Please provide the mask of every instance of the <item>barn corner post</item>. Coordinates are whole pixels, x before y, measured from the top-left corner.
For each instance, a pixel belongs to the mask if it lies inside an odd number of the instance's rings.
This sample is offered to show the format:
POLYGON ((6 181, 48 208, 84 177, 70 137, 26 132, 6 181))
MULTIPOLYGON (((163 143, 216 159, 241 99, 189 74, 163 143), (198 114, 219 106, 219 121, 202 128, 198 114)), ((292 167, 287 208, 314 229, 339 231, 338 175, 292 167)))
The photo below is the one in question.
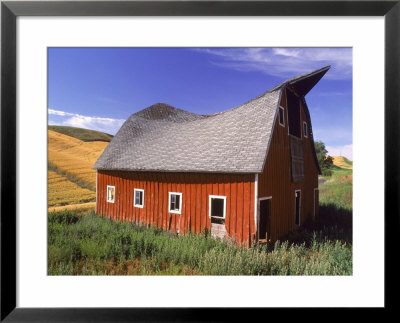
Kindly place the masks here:
POLYGON ((95 204, 95 213, 97 216, 98 212, 98 171, 96 168, 96 189, 95 204))
POLYGON ((258 228, 257 230, 258 224, 258 220, 257 222, 258 214, 258 178, 259 174, 255 174, 254 183, 254 231, 252 234, 252 243, 254 243, 258 242, 258 228))

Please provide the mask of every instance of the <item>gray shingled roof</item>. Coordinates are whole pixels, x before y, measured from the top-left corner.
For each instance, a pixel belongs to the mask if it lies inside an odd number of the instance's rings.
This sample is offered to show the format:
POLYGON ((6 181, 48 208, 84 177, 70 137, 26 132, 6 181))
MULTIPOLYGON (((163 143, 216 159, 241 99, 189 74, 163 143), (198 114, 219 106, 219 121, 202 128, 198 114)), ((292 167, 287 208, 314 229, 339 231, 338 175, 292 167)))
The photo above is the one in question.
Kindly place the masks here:
POLYGON ((283 84, 236 108, 212 115, 200 115, 181 110, 162 103, 155 104, 130 116, 123 125, 94 165, 93 169, 143 171, 194 172, 243 173, 258 173, 262 172, 277 111, 283 84))

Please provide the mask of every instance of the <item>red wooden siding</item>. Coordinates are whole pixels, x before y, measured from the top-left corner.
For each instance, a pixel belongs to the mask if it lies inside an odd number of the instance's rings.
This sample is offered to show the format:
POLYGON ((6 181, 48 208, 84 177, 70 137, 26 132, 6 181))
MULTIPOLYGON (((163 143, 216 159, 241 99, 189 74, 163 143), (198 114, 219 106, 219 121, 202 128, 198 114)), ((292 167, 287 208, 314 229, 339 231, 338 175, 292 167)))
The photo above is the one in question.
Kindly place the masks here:
POLYGON ((183 234, 189 231, 199 233, 205 230, 210 230, 209 206, 209 195, 215 195, 226 196, 226 213, 225 226, 230 237, 249 245, 253 240, 255 236, 254 209, 254 196, 255 192, 254 175, 207 174, 139 172, 107 171, 98 170, 97 213, 116 220, 127 221, 149 225, 154 225, 162 229, 183 234), (168 212, 169 192, 175 192, 182 193, 182 207, 180 215, 168 212), (144 208, 139 208, 133 206, 135 188, 144 189, 144 208), (115 186, 115 203, 106 202, 106 193, 107 185, 115 186))
MULTIPOLYGON (((314 188, 318 188, 318 172, 316 164, 312 154, 310 136, 304 138, 302 128, 302 135, 304 154, 304 182, 297 183, 293 183, 291 177, 291 170, 290 147, 288 131, 288 118, 285 93, 283 92, 281 100, 281 106, 285 108, 285 127, 280 126, 278 116, 275 122, 274 131, 271 139, 269 151, 263 173, 259 175, 258 186, 258 198, 272 196, 271 203, 271 216, 270 220, 271 228, 271 239, 275 241, 297 227, 295 224, 295 190, 301 189, 301 204, 300 221, 302 225, 306 219, 313 215, 314 207, 314 188)), ((306 120, 306 115, 302 106, 301 108, 300 119, 302 127, 304 121, 306 121, 309 129, 310 120, 306 120)))
POLYGON ((182 234, 189 232, 200 233, 204 230, 210 231, 209 204, 209 195, 215 195, 226 196, 226 213, 225 226, 228 236, 240 243, 250 244, 257 239, 257 227, 255 219, 255 199, 271 196, 270 205, 271 216, 270 221, 271 234, 269 238, 273 240, 279 239, 298 226, 295 225, 295 190, 301 190, 301 197, 300 226, 315 213, 318 214, 318 202, 314 207, 314 200, 318 200, 318 192, 314 193, 314 189, 318 187, 318 173, 317 166, 312 153, 312 143, 310 139, 310 122, 307 118, 303 106, 300 107, 300 118, 302 142, 304 157, 304 181, 297 183, 292 182, 291 172, 290 139, 288 132, 288 117, 285 92, 282 93, 281 104, 284 109, 285 124, 283 128, 279 123, 279 115, 276 119, 267 158, 263 172, 258 175, 258 181, 257 192, 255 185, 255 174, 242 175, 238 174, 206 174, 112 171, 99 170, 97 180, 97 199, 96 212, 110 218, 123 221, 129 221, 146 225, 154 225, 163 229, 182 234), (181 214, 169 213, 169 192, 182 193, 182 203, 181 214), (144 189, 144 208, 139 208, 134 206, 134 188, 144 189), (115 186, 115 203, 106 202, 107 185, 115 186), (307 121, 308 129, 308 137, 304 138, 303 127, 303 121, 307 121))

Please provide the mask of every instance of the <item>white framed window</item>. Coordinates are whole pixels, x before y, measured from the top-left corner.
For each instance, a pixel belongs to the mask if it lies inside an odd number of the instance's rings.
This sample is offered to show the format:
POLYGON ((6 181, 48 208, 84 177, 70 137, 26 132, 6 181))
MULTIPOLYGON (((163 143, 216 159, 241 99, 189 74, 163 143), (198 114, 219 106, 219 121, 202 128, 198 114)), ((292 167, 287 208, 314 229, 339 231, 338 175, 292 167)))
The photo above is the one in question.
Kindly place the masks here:
POLYGON ((111 186, 107 185, 107 202, 112 203, 114 203, 115 199, 115 186, 111 186))
POLYGON ((134 192, 134 207, 144 208, 144 190, 142 189, 136 189, 135 187, 134 192))
POLYGON ((306 122, 304 120, 303 125, 303 134, 306 139, 308 136, 308 127, 306 122))
POLYGON ((211 220, 211 223, 214 223, 223 224, 225 220, 226 216, 226 196, 209 195, 209 216, 211 220))
POLYGON ((280 106, 279 109, 279 124, 284 127, 285 126, 284 117, 284 108, 280 106))
POLYGON ((182 204, 182 193, 173 192, 169 192, 169 211, 170 213, 181 214, 182 204))

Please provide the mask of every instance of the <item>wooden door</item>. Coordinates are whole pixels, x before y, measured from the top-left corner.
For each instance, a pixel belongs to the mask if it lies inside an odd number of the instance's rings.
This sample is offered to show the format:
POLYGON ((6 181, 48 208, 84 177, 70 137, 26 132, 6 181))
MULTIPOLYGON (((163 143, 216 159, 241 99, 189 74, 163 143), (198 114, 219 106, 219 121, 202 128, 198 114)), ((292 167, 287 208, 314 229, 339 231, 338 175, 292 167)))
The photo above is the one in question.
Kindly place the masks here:
POLYGON ((265 240, 269 239, 270 235, 270 215, 271 209, 270 205, 271 203, 271 199, 269 198, 267 199, 260 199, 259 216, 259 223, 258 228, 259 236, 259 240, 265 240))

